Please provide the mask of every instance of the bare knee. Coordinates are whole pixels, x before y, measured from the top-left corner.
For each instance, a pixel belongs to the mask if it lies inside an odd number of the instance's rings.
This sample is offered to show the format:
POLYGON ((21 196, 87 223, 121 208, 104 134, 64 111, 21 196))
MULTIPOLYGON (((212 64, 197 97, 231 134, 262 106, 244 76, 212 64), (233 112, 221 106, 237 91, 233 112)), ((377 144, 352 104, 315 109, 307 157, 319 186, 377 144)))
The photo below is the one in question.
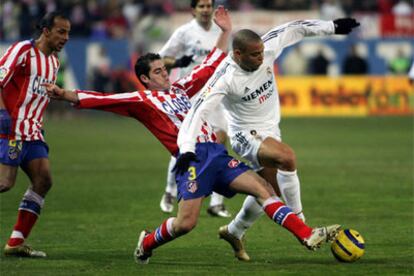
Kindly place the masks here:
POLYGON ((290 148, 286 148, 281 155, 280 160, 280 166, 279 166, 281 170, 289 171, 293 171, 296 170, 296 156, 294 151, 290 148))
POLYGON ((189 219, 184 219, 180 221, 177 221, 176 225, 175 223, 174 231, 176 235, 183 235, 188 233, 193 230, 196 226, 197 224, 197 220, 195 219, 187 218, 189 219))
POLYGON ((14 186, 15 182, 8 179, 0 179, 0 193, 6 192, 12 188, 14 186))
POLYGON ((44 173, 33 179, 32 186, 33 191, 40 195, 40 196, 44 197, 52 187, 52 179, 49 173, 44 173))

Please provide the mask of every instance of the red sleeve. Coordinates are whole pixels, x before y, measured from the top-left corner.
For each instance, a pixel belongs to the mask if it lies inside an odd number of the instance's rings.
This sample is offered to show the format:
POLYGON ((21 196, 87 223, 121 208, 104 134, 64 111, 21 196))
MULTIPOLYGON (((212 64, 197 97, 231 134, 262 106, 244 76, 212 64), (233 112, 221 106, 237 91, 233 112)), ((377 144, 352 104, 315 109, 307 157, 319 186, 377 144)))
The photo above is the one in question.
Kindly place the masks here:
POLYGON ((133 112, 137 107, 139 103, 143 101, 144 94, 140 92, 121 93, 117 94, 109 93, 103 93, 91 91, 76 90, 77 95, 78 93, 79 103, 75 106, 81 109, 93 109, 106 111, 118 114, 124 116, 130 117, 133 112))
POLYGON ((24 59, 27 52, 32 46, 28 40, 23 42, 18 42, 9 47, 5 54, 1 57, 0 62, 0 87, 4 87, 12 77, 16 68, 19 64, 24 59))
POLYGON ((213 74, 216 69, 222 60, 226 57, 226 53, 222 52, 219 48, 214 48, 206 57, 201 64, 197 66, 192 70, 190 74, 179 80, 172 85, 184 91, 190 98, 194 96, 197 92, 199 92, 213 74))

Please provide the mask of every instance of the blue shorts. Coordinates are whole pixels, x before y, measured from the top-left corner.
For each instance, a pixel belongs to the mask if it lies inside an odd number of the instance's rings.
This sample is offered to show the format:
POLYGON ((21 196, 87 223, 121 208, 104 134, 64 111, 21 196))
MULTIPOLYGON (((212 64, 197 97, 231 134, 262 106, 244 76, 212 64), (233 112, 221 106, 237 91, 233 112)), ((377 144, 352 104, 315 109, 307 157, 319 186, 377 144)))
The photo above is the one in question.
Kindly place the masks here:
POLYGON ((176 179, 178 191, 178 200, 184 199, 185 200, 209 196, 213 191, 218 193, 227 197, 232 197, 237 193, 229 188, 230 183, 238 176, 250 169, 250 168, 242 162, 228 155, 226 148, 223 145, 214 143, 198 143, 196 146, 196 154, 199 162, 191 162, 188 172, 182 175, 176 174, 176 179))
POLYGON ((4 139, 0 139, 0 163, 11 166, 25 166, 32 160, 40 158, 48 158, 49 149, 46 143, 40 140, 36 141, 20 141, 4 139))

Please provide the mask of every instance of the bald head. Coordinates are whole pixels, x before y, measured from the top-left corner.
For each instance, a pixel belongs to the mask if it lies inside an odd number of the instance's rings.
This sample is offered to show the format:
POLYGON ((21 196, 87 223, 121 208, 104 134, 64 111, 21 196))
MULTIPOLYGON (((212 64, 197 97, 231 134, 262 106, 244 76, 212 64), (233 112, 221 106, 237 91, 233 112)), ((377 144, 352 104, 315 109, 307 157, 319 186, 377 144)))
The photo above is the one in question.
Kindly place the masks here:
POLYGON ((251 30, 247 29, 243 29, 235 33, 232 44, 233 50, 236 50, 245 51, 248 45, 252 43, 254 43, 261 42, 261 38, 258 34, 251 30))
POLYGON ((234 36, 232 45, 233 49, 233 58, 236 63, 245 71, 252 72, 258 69, 263 62, 264 58, 264 44, 259 35, 252 31, 247 29, 244 29, 237 32, 234 36))

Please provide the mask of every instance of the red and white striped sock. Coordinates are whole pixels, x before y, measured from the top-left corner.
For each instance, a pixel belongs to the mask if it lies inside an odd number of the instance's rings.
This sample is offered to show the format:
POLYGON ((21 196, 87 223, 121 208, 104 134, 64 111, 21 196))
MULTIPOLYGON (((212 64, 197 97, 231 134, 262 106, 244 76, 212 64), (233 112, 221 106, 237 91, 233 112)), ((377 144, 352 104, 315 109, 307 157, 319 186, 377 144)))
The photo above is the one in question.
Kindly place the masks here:
POLYGON ((147 235, 144 239, 143 243, 143 247, 144 251, 149 252, 158 247, 176 238, 172 227, 172 224, 175 218, 171 217, 166 220, 154 231, 147 235))
POLYGON ((39 195, 30 189, 28 189, 24 195, 19 207, 17 221, 13 229, 13 231, 7 243, 10 246, 17 246, 24 243, 24 241, 29 235, 31 230, 35 224, 42 208, 44 203, 44 199, 39 195))
POLYGON ((273 220, 294 234, 298 239, 303 240, 311 235, 312 231, 312 228, 308 226, 300 219, 296 215, 292 210, 288 207, 277 197, 273 197, 266 200, 263 205, 263 208, 266 214, 273 220))

